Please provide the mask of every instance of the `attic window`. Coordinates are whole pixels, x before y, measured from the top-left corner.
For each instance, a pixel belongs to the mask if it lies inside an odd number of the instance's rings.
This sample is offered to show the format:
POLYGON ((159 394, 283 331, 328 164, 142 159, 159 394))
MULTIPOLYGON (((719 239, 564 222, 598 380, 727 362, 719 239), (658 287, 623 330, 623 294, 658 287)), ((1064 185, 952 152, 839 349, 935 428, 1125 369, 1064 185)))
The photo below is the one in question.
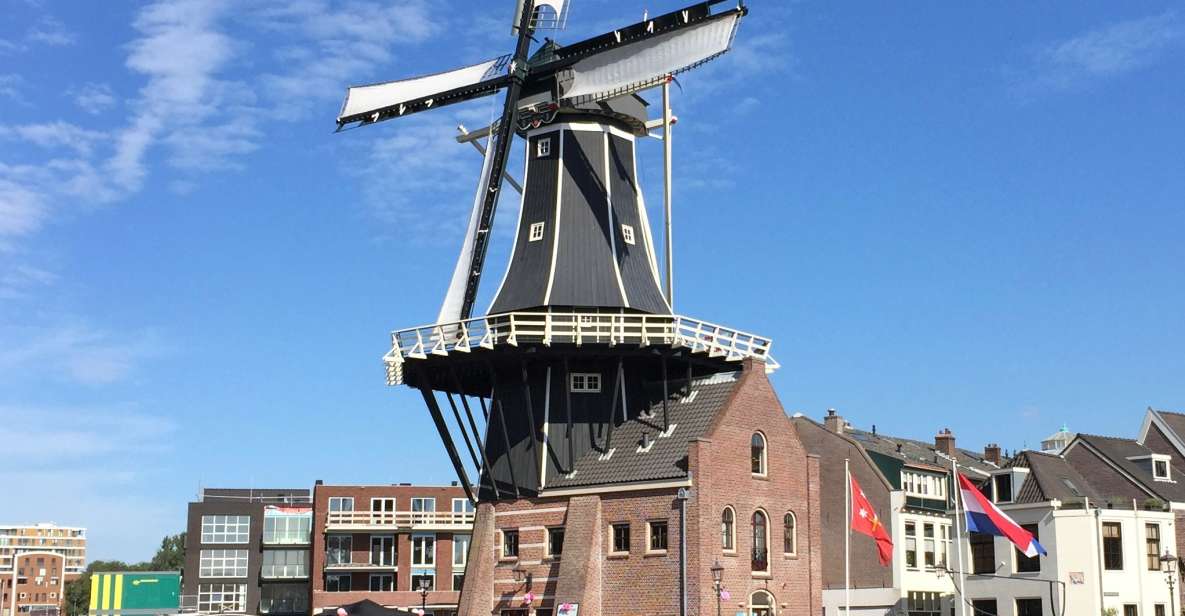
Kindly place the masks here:
POLYGON ((545 224, 544 222, 536 222, 531 225, 529 229, 529 241, 533 242, 543 240, 545 224))
POLYGON ((540 158, 550 156, 552 139, 549 137, 545 138, 542 138, 537 141, 537 150, 536 155, 540 158))
POLYGON ((997 475, 993 478, 995 490, 995 502, 1000 503, 1011 503, 1013 499, 1012 475, 1008 474, 997 475))
POLYGON ((1170 480, 1170 474, 1169 461, 1157 459, 1153 461, 1153 467, 1154 479, 1159 480, 1166 481, 1170 480))
POLYGON ((601 391, 601 377, 600 373, 572 373, 570 376, 570 391, 573 393, 597 393, 601 391))
POLYGON ((622 227, 622 232, 624 241, 628 244, 633 245, 635 244, 634 229, 632 226, 623 224, 622 227))

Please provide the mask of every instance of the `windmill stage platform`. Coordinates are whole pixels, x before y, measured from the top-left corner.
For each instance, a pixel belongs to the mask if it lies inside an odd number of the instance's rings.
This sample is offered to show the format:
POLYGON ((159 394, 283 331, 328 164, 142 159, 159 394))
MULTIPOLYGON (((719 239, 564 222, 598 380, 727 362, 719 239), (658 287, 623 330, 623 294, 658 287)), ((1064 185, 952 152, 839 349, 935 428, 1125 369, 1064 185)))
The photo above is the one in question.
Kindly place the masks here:
POLYGON ((392 349, 384 356, 388 385, 415 384, 404 375, 410 365, 431 369, 434 358, 445 358, 455 354, 476 354, 501 348, 536 353, 538 348, 567 347, 601 347, 619 350, 668 350, 726 362, 740 362, 749 357, 762 361, 768 374, 780 367, 770 353, 772 339, 681 315, 635 313, 617 314, 598 312, 534 312, 504 313, 395 331, 391 335, 392 349))

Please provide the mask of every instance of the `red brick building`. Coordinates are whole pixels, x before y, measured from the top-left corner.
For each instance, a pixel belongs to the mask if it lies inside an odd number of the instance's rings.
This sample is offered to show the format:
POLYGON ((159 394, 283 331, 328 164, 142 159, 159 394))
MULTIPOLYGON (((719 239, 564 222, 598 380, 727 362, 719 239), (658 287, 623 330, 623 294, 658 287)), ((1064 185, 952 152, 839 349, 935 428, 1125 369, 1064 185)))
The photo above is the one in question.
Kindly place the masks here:
POLYGON ((60 613, 63 604, 65 583, 76 578, 77 574, 65 572, 65 558, 63 554, 45 551, 16 552, 13 556, 13 569, 0 577, 0 614, 7 616, 22 614, 33 616, 55 616, 60 613))
POLYGON ((426 605, 428 612, 438 616, 455 613, 465 575, 470 531, 474 516, 472 504, 459 487, 413 486, 408 484, 379 486, 332 486, 318 481, 314 487, 313 502, 314 513, 312 546, 311 613, 368 599, 385 606, 406 609, 426 605), (426 596, 420 592, 421 585, 428 588, 426 596))
POLYGON ((763 363, 747 359, 740 370, 696 378, 668 408, 670 426, 664 432, 656 413, 644 413, 617 427, 612 453, 587 452, 576 461, 573 472, 551 475, 537 497, 481 503, 478 508, 466 585, 461 598, 461 615, 553 615, 560 604, 576 604, 581 616, 640 614, 715 614, 717 601, 712 569, 717 562, 723 568, 721 612, 763 615, 810 616, 821 608, 820 506, 818 458, 808 455, 767 379, 763 363))

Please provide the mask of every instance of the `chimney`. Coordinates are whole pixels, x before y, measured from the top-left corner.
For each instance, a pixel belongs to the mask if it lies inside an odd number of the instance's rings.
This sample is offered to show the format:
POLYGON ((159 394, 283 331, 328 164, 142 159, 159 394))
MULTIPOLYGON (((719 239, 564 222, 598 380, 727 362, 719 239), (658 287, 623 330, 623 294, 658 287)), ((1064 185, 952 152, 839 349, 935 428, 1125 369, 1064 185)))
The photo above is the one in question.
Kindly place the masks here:
POLYGON ((945 428, 935 436, 935 449, 940 452, 952 458, 956 456, 956 440, 954 435, 949 428, 945 428))
POLYGON ((835 409, 828 409, 824 422, 826 429, 837 434, 843 434, 845 430, 845 423, 842 417, 838 415, 835 409))
POLYGON ((1000 466, 1002 462, 1002 452, 1000 446, 995 443, 990 443, 985 447, 984 454, 985 460, 997 466, 1000 466))

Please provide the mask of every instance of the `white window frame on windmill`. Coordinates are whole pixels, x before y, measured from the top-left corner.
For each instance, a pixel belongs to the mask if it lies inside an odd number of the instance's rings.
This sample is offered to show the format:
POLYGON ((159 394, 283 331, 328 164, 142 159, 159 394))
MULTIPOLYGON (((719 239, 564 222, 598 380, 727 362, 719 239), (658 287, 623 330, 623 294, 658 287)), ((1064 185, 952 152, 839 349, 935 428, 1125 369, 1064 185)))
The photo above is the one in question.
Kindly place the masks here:
POLYGON ((547 157, 551 155, 552 138, 550 137, 543 137, 537 140, 536 145, 536 158, 542 158, 547 157))
POLYGON ((544 236, 545 226, 545 222, 538 222, 530 224, 528 241, 533 242, 542 240, 544 236))
POLYGON ((601 392, 601 373, 580 373, 574 372, 569 375, 569 385, 571 393, 597 393, 601 392))
POLYGON ((621 224, 623 238, 624 242, 631 245, 635 245, 635 239, 634 230, 633 226, 625 224, 621 224))

